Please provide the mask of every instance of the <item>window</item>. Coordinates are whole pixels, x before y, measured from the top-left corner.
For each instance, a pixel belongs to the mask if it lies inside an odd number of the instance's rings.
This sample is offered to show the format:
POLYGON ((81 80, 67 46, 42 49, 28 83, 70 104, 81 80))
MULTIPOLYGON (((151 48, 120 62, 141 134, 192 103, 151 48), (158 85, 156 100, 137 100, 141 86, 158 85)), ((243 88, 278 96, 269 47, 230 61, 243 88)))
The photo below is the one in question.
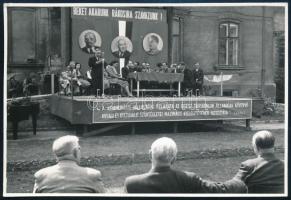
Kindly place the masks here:
POLYGON ((238 64, 238 58, 239 38, 239 28, 238 24, 231 22, 224 22, 219 25, 219 57, 218 59, 219 65, 228 66, 237 66, 238 64))
POLYGON ((11 47, 10 62, 15 63, 25 63, 34 62, 36 58, 36 13, 34 8, 23 8, 21 9, 15 9, 11 10, 11 25, 11 31, 9 35, 11 38, 11 47))
POLYGON ((181 34, 182 24, 182 19, 178 17, 176 17, 173 19, 172 36, 172 63, 176 63, 182 60, 183 56, 182 45, 181 39, 182 40, 181 34))
POLYGON ((61 12, 60 8, 31 8, 13 7, 8 9, 8 64, 11 66, 25 66, 44 65, 47 60, 48 55, 53 55, 57 54, 60 55, 61 49, 61 35, 60 31, 61 17, 61 12))

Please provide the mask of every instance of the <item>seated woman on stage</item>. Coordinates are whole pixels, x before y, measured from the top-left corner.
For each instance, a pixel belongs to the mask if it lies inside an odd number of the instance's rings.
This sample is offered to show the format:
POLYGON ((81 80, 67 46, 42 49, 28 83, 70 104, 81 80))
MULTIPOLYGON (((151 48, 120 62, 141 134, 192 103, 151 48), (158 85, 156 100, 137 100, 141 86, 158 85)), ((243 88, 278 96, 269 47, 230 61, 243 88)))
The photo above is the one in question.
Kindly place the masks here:
POLYGON ((80 63, 76 63, 75 65, 74 76, 74 80, 75 80, 77 85, 79 88, 80 93, 82 96, 83 92, 83 91, 87 90, 90 85, 89 81, 86 80, 82 74, 80 70, 81 69, 81 65, 80 63))
POLYGON ((61 72, 60 78, 59 80, 61 88, 60 93, 61 94, 70 95, 72 91, 71 90, 71 79, 73 79, 74 75, 75 61, 70 61, 69 65, 67 67, 66 71, 61 72))
POLYGON ((133 97, 131 96, 133 96, 131 92, 129 90, 129 85, 127 81, 121 78, 121 75, 117 73, 116 68, 118 66, 118 62, 117 61, 113 61, 108 65, 107 65, 105 70, 104 71, 104 88, 108 88, 110 84, 116 84, 120 85, 122 89, 126 92, 127 96, 133 97))

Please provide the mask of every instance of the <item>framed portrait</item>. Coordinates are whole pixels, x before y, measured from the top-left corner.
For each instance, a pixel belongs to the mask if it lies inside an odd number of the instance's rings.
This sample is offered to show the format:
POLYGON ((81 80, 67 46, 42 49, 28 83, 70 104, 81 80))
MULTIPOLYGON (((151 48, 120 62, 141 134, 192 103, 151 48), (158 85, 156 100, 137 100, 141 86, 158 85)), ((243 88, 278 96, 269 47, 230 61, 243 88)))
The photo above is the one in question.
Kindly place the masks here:
POLYGON ((102 41, 101 37, 99 33, 93 30, 86 30, 82 32, 79 37, 79 45, 81 50, 86 53, 90 54, 94 53, 96 48, 100 48, 102 43, 102 41))
POLYGON ((111 47, 111 51, 114 56, 118 58, 129 58, 133 51, 133 47, 132 43, 130 39, 124 36, 118 36, 112 40, 111 47))
POLYGON ((155 33, 149 33, 144 37, 143 42, 143 47, 146 52, 151 55, 155 55, 162 51, 163 47, 163 41, 160 35, 159 35, 155 33))

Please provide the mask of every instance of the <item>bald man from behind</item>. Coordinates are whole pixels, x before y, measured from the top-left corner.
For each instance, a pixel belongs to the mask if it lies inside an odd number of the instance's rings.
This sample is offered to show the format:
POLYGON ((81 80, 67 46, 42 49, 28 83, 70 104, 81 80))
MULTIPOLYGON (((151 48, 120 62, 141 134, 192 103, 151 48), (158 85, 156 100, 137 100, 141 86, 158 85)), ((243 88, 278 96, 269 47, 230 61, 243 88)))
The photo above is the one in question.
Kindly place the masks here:
POLYGON ((252 143, 253 149, 257 157, 252 159, 247 160, 241 163, 241 165, 234 179, 238 179, 244 181, 248 188, 248 193, 284 193, 284 162, 275 156, 274 147, 275 142, 275 138, 271 132, 266 130, 255 133, 252 139, 252 143))
POLYGON ((58 138, 54 141, 52 149, 56 157, 57 161, 56 165, 41 169, 34 174, 35 179, 35 183, 33 191, 35 193, 101 193, 105 192, 103 184, 101 178, 101 172, 92 168, 88 168, 79 166, 81 156, 81 152, 78 137, 69 135, 58 138))
POLYGON ((150 149, 150 152, 152 164, 150 171, 146 173, 138 175, 131 176, 125 179, 125 191, 129 193, 243 193, 247 191, 245 184, 241 181, 235 179, 227 181, 223 183, 215 182, 204 180, 199 176, 192 172, 188 172, 174 169, 173 165, 176 159, 177 151, 177 147, 175 142, 170 138, 166 137, 162 137, 153 142, 150 149))

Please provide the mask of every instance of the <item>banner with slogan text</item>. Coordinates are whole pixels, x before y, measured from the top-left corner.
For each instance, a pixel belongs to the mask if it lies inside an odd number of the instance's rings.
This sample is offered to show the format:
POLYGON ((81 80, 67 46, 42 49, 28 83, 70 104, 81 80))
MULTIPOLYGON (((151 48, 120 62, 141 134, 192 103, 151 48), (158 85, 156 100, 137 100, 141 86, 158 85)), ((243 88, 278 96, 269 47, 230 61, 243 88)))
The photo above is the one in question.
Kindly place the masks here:
POLYGON ((138 122, 161 121, 177 121, 200 120, 215 120, 238 119, 251 119, 252 115, 252 100, 244 98, 206 98, 200 97, 202 98, 187 98, 164 98, 159 100, 150 98, 130 99, 115 99, 104 101, 95 101, 91 102, 93 113, 93 123, 103 123, 108 122, 112 123, 123 122, 138 122))
POLYGON ((94 17, 106 19, 119 20, 135 20, 139 21, 156 22, 166 22, 166 11, 161 9, 145 8, 138 8, 132 7, 134 8, 122 7, 115 8, 97 7, 73 7, 71 10, 71 17, 73 18, 84 17, 88 16, 89 17, 94 17))
POLYGON ((127 52, 123 55, 128 60, 135 61, 141 63, 148 63, 152 66, 156 66, 159 62, 168 62, 168 33, 167 12, 166 8, 138 7, 71 7, 71 34, 64 37, 71 37, 71 59, 81 64, 82 65, 81 70, 84 75, 88 69, 88 58, 94 56, 92 49, 94 47, 99 47, 104 54, 104 56, 106 63, 110 63, 112 61, 120 61, 119 56, 118 41, 120 37, 125 37, 126 48, 127 52), (154 35, 158 40, 157 44, 155 47, 156 53, 151 53, 149 46, 149 40, 154 35))

